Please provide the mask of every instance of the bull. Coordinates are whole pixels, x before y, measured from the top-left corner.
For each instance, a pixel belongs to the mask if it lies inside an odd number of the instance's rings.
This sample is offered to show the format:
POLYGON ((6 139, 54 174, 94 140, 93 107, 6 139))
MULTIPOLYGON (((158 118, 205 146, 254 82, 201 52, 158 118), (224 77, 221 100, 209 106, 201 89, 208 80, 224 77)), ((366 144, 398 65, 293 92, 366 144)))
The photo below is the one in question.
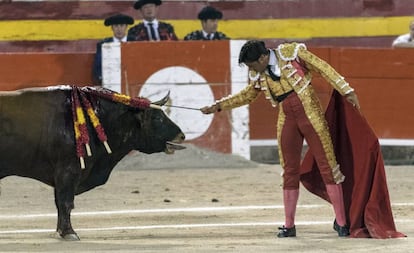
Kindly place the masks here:
MULTIPOLYGON (((138 108, 95 95, 102 91, 108 94, 108 90, 100 88, 85 87, 88 91, 95 91, 88 95, 96 115, 104 129, 112 153, 110 155, 96 134, 89 134, 89 146, 93 156, 86 156, 84 160, 84 169, 81 168, 77 154, 75 133, 73 121, 73 87, 67 86, 55 86, 51 87, 26 89, 10 92, 0 92, 0 179, 12 175, 31 178, 44 183, 54 188, 55 203, 57 210, 57 232, 64 240, 80 240, 71 224, 71 211, 74 207, 74 196, 83 193, 106 183, 115 165, 133 149, 145 153, 165 152, 172 153, 186 139, 179 127, 168 118, 162 110, 151 108, 138 108)), ((92 123, 87 121, 87 129, 89 133, 94 133, 92 123)), ((168 97, 152 104, 162 106, 168 99, 168 97)))

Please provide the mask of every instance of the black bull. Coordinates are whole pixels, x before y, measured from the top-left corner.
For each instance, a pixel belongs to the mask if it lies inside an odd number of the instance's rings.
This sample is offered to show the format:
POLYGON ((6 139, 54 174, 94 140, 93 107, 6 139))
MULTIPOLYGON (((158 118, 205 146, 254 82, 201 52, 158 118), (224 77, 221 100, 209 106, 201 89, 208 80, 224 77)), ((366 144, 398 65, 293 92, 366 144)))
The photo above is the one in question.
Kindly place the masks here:
POLYGON ((32 178, 54 187, 55 202, 58 212, 57 231, 64 239, 71 240, 79 239, 72 227, 70 216, 71 211, 74 207, 74 196, 87 191, 97 186, 105 184, 112 170, 119 161, 132 150, 136 150, 146 153, 164 152, 172 153, 171 143, 181 143, 185 138, 180 128, 167 117, 162 110, 149 108, 139 109, 99 97, 94 98, 94 109, 105 131, 112 153, 108 155, 103 143, 97 138, 92 125, 88 124, 92 156, 85 158, 85 169, 81 169, 77 155, 73 123, 71 94, 72 89, 68 86, 23 90, 15 92, 0 92, 0 179, 12 175, 32 178))

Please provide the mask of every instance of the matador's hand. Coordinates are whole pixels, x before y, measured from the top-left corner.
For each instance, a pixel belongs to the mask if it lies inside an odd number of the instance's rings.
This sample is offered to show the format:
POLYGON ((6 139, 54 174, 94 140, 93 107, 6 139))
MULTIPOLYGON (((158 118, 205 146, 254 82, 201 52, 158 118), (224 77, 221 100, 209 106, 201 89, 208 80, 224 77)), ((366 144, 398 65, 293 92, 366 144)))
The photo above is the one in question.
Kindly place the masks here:
POLYGON ((218 104, 212 104, 214 105, 204 107, 200 109, 204 114, 209 114, 214 113, 221 110, 220 105, 218 104))
POLYGON ((346 95, 346 97, 347 101, 349 102, 355 107, 359 110, 360 108, 360 106, 357 95, 353 92, 352 92, 346 95))

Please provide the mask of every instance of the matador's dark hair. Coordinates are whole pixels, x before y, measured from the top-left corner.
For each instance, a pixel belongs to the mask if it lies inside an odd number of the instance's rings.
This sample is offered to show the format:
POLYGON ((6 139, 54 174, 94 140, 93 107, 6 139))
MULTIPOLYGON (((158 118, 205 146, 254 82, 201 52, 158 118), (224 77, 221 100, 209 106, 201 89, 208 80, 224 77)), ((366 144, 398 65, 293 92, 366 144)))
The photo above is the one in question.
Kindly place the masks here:
POLYGON ((266 44, 262 41, 256 40, 250 40, 243 45, 240 51, 239 58, 239 64, 253 62, 258 60, 261 55, 265 55, 269 54, 269 52, 265 45, 266 44))

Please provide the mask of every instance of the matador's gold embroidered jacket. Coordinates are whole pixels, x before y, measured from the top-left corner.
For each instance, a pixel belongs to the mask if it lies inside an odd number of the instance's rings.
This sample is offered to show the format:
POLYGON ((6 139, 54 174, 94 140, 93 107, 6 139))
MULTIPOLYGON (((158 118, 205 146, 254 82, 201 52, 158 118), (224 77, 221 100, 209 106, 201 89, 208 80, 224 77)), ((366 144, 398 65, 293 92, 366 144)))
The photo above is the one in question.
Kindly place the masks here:
POLYGON ((266 99, 270 100, 273 106, 277 105, 275 98, 293 89, 298 95, 303 100, 309 93, 314 94, 313 88, 309 85, 311 81, 312 77, 311 71, 316 71, 342 95, 345 95, 353 91, 353 90, 340 74, 335 71, 329 64, 312 53, 308 51, 305 45, 300 43, 286 43, 278 46, 274 51, 276 55, 278 66, 281 71, 280 81, 273 81, 267 73, 258 73, 253 70, 249 70, 249 82, 247 86, 238 93, 218 100, 215 104, 220 104, 220 108, 224 110, 230 109, 248 104, 256 99, 261 90, 264 92, 266 99))

